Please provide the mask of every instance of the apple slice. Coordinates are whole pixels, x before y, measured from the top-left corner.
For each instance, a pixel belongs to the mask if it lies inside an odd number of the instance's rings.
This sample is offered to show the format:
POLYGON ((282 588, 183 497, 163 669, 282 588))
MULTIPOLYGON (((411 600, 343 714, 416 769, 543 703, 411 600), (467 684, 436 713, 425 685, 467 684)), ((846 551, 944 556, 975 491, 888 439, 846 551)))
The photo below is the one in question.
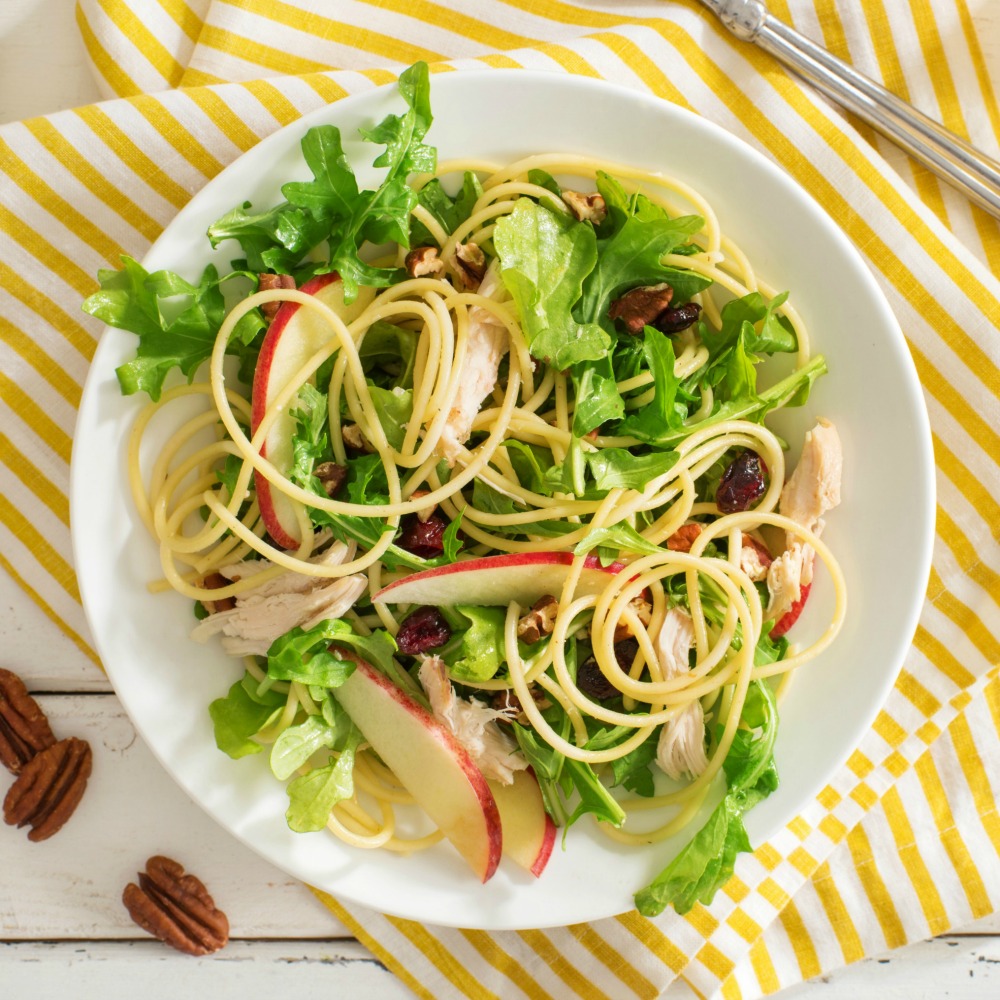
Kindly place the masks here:
POLYGON ((554 822, 545 809, 542 795, 535 773, 531 769, 514 772, 513 784, 505 785, 493 780, 489 781, 500 815, 503 831, 503 855, 538 877, 547 865, 555 842, 557 829, 554 822))
MULTIPOLYGON (((296 302, 285 302, 279 308, 264 337, 255 371, 252 392, 251 429, 254 433, 269 407, 307 360, 334 337, 330 327, 317 312, 296 302)), ((256 472, 255 477, 257 496, 264 524, 274 541, 284 548, 296 548, 301 541, 295 510, 296 502, 272 487, 266 478, 256 472)), ((342 281, 335 272, 314 277, 303 285, 299 291, 315 296, 348 324, 358 317, 375 296, 375 290, 362 285, 354 302, 349 305, 344 304, 342 281)), ((293 458, 292 439, 295 423, 286 409, 274 420, 261 447, 261 455, 269 459, 282 473, 291 468, 293 458)))
MULTIPOLYGON (((559 595, 574 557, 570 552, 540 552, 503 554, 471 559, 415 573, 388 585, 374 595, 373 601, 394 604, 504 606, 513 600, 523 607, 531 606, 544 595, 559 595)), ((621 562, 603 566, 597 556, 587 556, 576 591, 578 595, 598 594, 608 586, 609 577, 625 567, 621 562)))
POLYGON ((436 824, 484 883, 493 875, 501 858, 503 839, 500 815, 488 782, 465 749, 442 723, 364 660, 351 656, 357 667, 350 677, 333 693, 378 755, 436 824))

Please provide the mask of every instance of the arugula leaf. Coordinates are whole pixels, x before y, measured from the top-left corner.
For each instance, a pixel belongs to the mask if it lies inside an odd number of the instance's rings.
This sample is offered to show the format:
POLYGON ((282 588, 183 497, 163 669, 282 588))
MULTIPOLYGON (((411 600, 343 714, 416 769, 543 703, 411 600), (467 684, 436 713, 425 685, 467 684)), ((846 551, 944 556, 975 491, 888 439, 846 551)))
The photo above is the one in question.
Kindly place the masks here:
POLYGON ((281 189, 286 201, 267 211, 251 214, 247 203, 234 209, 208 228, 208 235, 213 247, 230 238, 241 243, 249 267, 257 271, 268 269, 290 273, 310 251, 326 242, 328 259, 308 265, 311 273, 337 271, 344 283, 345 303, 353 302, 360 284, 383 288, 401 279, 401 269, 376 267, 362 260, 358 251, 365 242, 379 244, 391 240, 408 247, 410 214, 418 198, 406 182, 409 173, 434 171, 436 151, 422 142, 432 122, 429 98, 429 74, 427 64, 420 62, 401 73, 398 89, 408 109, 403 115, 390 114, 374 127, 360 130, 364 139, 386 147, 373 164, 386 170, 376 190, 361 190, 345 154, 339 129, 327 124, 311 128, 302 139, 302 154, 312 174, 312 180, 287 182, 281 189))
POLYGON ((366 375, 376 384, 389 388, 397 386, 407 390, 413 387, 413 374, 418 334, 386 321, 380 320, 373 324, 366 332, 358 349, 359 357, 366 375), (377 377, 380 370, 388 376, 384 383, 377 377))
MULTIPOLYGON (((108 325, 135 333, 140 337, 136 357, 115 370, 124 396, 143 390, 154 400, 159 400, 165 376, 177 366, 190 381, 202 363, 209 358, 227 307, 220 286, 236 274, 220 278, 213 264, 206 266, 196 286, 173 272, 161 271, 150 274, 130 256, 122 255, 122 270, 101 269, 98 274, 100 290, 87 297, 82 304, 82 309, 108 325)), ((257 352, 250 347, 265 324, 259 311, 252 310, 235 326, 227 351, 238 355, 257 352)))
POLYGON ((612 761, 613 787, 622 786, 628 790, 644 797, 650 797, 655 793, 654 778, 650 768, 656 757, 658 740, 658 731, 654 731, 646 740, 627 754, 612 761))
POLYGON ((593 814, 596 819, 618 827, 624 823, 626 815, 624 810, 597 776, 591 765, 567 757, 563 766, 563 774, 569 777, 575 790, 581 799, 566 821, 566 829, 585 814, 593 814))
POLYGON ((687 404, 677 401, 681 382, 674 373, 675 357, 673 344, 669 336, 647 325, 644 332, 643 354, 654 379, 654 398, 650 403, 625 418, 618 427, 617 434, 656 444, 663 443, 665 436, 672 432, 679 438, 687 433, 683 423, 687 416, 687 404))
POLYGON ((704 322, 699 323, 699 335, 714 359, 729 346, 733 345, 741 334, 746 334, 748 350, 756 354, 771 354, 777 352, 795 352, 798 348, 797 339, 789 322, 784 317, 777 315, 776 311, 787 299, 789 293, 783 292, 767 302, 759 292, 751 292, 741 298, 726 303, 721 310, 721 325, 718 332, 704 322))
POLYGON ((280 780, 287 779, 306 763, 312 755, 322 747, 333 748, 337 737, 337 732, 322 715, 310 715, 300 724, 290 726, 281 732, 272 746, 270 756, 270 766, 273 774, 280 780))
POLYGON ((412 416, 413 400, 413 390, 399 387, 387 389, 374 385, 369 385, 369 390, 376 413, 390 446, 398 450, 402 447, 406 432, 406 425, 412 416))
POLYGON ((451 610, 468 621, 466 625, 456 623, 456 628, 464 627, 457 650, 445 657, 451 676, 457 680, 482 681, 492 679, 503 662, 505 609, 479 606, 456 606, 451 610))
POLYGON ((621 487, 642 491, 648 483, 670 470, 676 463, 679 457, 676 451, 656 451, 641 455, 635 455, 626 448, 606 448, 586 455, 588 467, 598 489, 605 490, 621 487))
MULTIPOLYGON (((440 181, 436 178, 427 183, 418 193, 418 203, 431 214, 446 233, 450 236, 471 214, 472 208, 483 192, 481 184, 476 174, 471 171, 465 171, 462 186, 454 198, 447 193, 440 181)), ((437 241, 423 224, 415 219, 411 222, 410 239, 410 246, 436 245, 437 241)))
POLYGON ((678 914, 687 913, 697 902, 710 903, 717 891, 733 874, 738 853, 752 851, 743 821, 743 814, 777 788, 778 780, 773 758, 773 748, 777 730, 777 710, 773 694, 765 682, 754 681, 756 692, 745 707, 742 717, 745 722, 748 716, 759 723, 755 730, 739 730, 723 764, 729 790, 705 824, 651 884, 635 894, 636 908, 645 916, 656 916, 671 903, 678 914))
POLYGON ((281 711, 285 703, 284 697, 271 691, 265 695, 254 697, 248 692, 244 681, 249 675, 233 684, 226 696, 212 701, 209 706, 209 713, 213 723, 216 746, 233 759, 262 752, 264 746, 250 737, 263 730, 281 711))
POLYGON ((519 199, 512 211, 497 222, 492 239, 500 261, 503 281, 516 302, 529 348, 533 356, 561 370, 581 361, 603 359, 611 344, 610 336, 594 321, 581 323, 574 319, 572 309, 582 295, 583 282, 597 262, 596 238, 592 227, 550 210, 528 199, 519 199))
POLYGON ((591 530, 574 548, 574 555, 583 555, 598 547, 615 551, 624 551, 642 554, 661 555, 664 550, 638 533, 635 528, 624 521, 613 525, 591 530))
POLYGON ((393 672, 392 659, 396 651, 395 641, 383 630, 377 630, 367 637, 357 634, 349 622, 342 619, 325 619, 311 629, 305 630, 297 626, 276 639, 268 649, 268 674, 272 679, 297 681, 327 688, 337 687, 353 673, 354 665, 352 661, 339 655, 335 647, 341 645, 350 647, 371 664, 386 673, 393 672))
POLYGON ((287 787, 290 803, 286 815, 288 826, 295 832, 303 833, 321 831, 326 825, 332 810, 337 803, 354 795, 353 771, 356 749, 363 739, 360 731, 352 725, 351 732, 338 758, 324 767, 316 768, 290 782, 287 787))
POLYGON ((574 389, 574 409, 572 430, 575 437, 582 437, 609 421, 619 420, 625 413, 624 402, 618 389, 616 377, 610 355, 592 362, 581 362, 572 366, 571 373, 574 389))

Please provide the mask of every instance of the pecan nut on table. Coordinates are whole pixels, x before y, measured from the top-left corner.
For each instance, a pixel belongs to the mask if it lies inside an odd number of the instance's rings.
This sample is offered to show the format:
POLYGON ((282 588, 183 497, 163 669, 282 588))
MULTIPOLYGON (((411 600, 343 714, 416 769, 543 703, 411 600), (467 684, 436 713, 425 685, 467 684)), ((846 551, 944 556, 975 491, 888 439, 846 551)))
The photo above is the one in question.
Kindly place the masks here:
POLYGON ((138 874, 138 884, 129 882, 123 893, 122 900, 131 917, 138 925, 158 939, 184 953, 194 956, 206 955, 221 949, 228 941, 229 925, 225 914, 218 909, 203 883, 194 875, 186 874, 182 865, 172 859, 154 855, 147 862, 145 871, 138 874))
POLYGON ((74 812, 85 790, 92 768, 92 753, 88 742, 73 737, 57 741, 46 717, 19 677, 8 670, 0 669, 0 761, 17 777, 3 801, 3 819, 9 825, 20 827, 30 824, 29 841, 43 841, 58 832, 74 812))
POLYGON ((53 745, 56 741, 45 714, 17 675, 0 667, 0 762, 15 775, 37 754, 53 745))

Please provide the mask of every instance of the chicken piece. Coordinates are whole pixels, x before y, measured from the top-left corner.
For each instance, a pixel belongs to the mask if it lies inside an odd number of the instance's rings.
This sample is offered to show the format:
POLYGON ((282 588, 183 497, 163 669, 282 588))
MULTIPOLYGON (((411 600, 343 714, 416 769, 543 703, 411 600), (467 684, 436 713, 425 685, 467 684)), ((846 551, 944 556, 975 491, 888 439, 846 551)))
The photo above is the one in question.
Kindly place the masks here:
POLYGON ((475 699, 468 700, 457 697, 447 674, 447 666, 439 656, 426 656, 419 667, 418 677, 428 697, 434 717, 448 728, 457 740, 468 752, 484 775, 506 785, 512 784, 514 772, 528 767, 527 760, 517 752, 516 741, 501 730, 496 720, 508 719, 517 714, 517 708, 495 709, 475 699))
MULTIPOLYGON (((209 615, 191 632, 192 638, 202 642, 222 632, 222 644, 227 653, 235 656, 252 655, 265 656, 274 640, 296 626, 308 630, 324 619, 340 617, 353 606, 367 586, 367 579, 362 573, 332 579, 287 571, 237 596, 236 607, 209 615)), ((220 569, 221 574, 230 580, 247 579, 272 566, 265 560, 248 560, 220 569)), ((313 559, 313 564, 326 566, 342 564, 351 554, 351 547, 338 542, 313 559)))
MULTIPOLYGON (((841 502, 841 486, 843 462, 841 442, 833 423, 821 418, 813 429, 806 434, 800 460, 784 486, 779 501, 778 512, 819 535, 823 527, 822 515, 841 502)), ((803 585, 811 584, 815 551, 789 531, 786 535, 786 551, 768 568, 767 581, 769 596, 766 618, 778 619, 800 600, 803 585)))
MULTIPOLYGON (((472 425, 482 403, 492 392, 497 382, 500 362, 509 349, 509 338, 506 328, 486 309, 474 307, 469 310, 469 321, 466 350, 460 372, 459 389, 441 434, 439 450, 450 466, 454 465, 471 433, 472 425)), ((484 297, 495 298, 504 290, 498 267, 492 262, 478 290, 484 297)))
MULTIPOLYGON (((705 734, 704 713, 700 702, 695 700, 676 713, 661 729, 657 747, 656 763, 671 779, 680 780, 686 775, 697 777, 709 765, 705 749, 705 734)), ((681 608, 672 608, 667 613, 656 639, 656 652, 665 680, 680 676, 689 670, 688 655, 694 640, 693 623, 689 614, 681 608)))
POLYGON ((765 545, 749 535, 743 534, 740 558, 740 569, 754 582, 759 582, 767 579, 768 569, 774 561, 765 545))
POLYGON ((808 529, 812 529, 825 513, 840 504, 843 460, 841 443, 834 425, 825 419, 820 419, 815 427, 806 434, 801 456, 795 469, 782 489, 778 511, 808 529))

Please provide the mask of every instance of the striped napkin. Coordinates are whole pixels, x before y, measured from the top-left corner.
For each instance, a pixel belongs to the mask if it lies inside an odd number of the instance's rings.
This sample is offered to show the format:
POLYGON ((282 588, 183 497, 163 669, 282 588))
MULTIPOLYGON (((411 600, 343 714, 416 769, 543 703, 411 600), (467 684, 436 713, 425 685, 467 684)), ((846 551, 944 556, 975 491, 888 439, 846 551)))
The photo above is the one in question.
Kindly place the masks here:
MULTIPOLYGON (((787 828, 737 865, 737 875, 709 906, 651 920, 632 914, 564 928, 492 934, 421 926, 322 896, 332 911, 421 997, 755 997, 988 914, 1000 903, 1000 680, 1000 341, 993 323, 1000 310, 1000 238, 996 222, 807 90, 762 53, 736 42, 692 0, 339 0, 78 0, 78 25, 108 103, 0 127, 0 563, 93 661, 72 567, 67 510, 68 467, 76 407, 100 328, 79 310, 99 267, 114 265, 121 251, 138 256, 203 183, 265 135, 326 102, 385 83, 417 58, 439 71, 478 67, 522 67, 594 76, 662 96, 719 123, 775 160, 816 196, 866 257, 903 327, 923 385, 934 433, 939 504, 934 565, 919 628, 895 688, 863 742, 828 787, 787 828)), ((997 156, 1000 114, 964 0, 772 0, 772 11, 997 156)))

